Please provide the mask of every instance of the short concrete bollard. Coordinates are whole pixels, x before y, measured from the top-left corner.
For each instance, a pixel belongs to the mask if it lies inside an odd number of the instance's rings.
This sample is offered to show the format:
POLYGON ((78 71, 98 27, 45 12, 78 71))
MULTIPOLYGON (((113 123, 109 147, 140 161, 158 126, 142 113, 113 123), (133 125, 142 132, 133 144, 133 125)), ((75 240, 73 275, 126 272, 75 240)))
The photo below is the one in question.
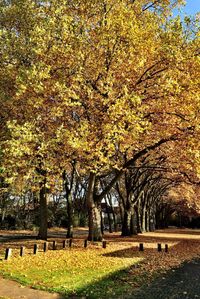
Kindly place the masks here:
POLYGON ((36 244, 34 244, 33 254, 37 254, 38 250, 38 245, 36 244))
POLYGON ((44 242, 44 244, 43 248, 44 252, 47 252, 48 250, 48 242, 44 242))
POLYGON ((141 243, 139 245, 139 251, 144 251, 144 245, 145 244, 141 243))
POLYGON ((53 250, 56 250, 57 248, 57 242, 55 241, 53 241, 53 250))
POLYGON ((20 255, 22 258, 25 254, 25 248, 26 247, 22 246, 20 248, 20 255))
POLYGON ((102 246, 105 250, 107 245, 106 241, 104 241, 102 242, 102 246))
POLYGON ((66 247, 66 240, 63 240, 63 249, 67 248, 66 247))
POLYGON ((12 249, 10 248, 6 248, 5 256, 5 260, 7 260, 11 257, 12 249))
POLYGON ((162 250, 161 244, 159 244, 161 243, 157 244, 157 248, 158 252, 161 252, 162 250))

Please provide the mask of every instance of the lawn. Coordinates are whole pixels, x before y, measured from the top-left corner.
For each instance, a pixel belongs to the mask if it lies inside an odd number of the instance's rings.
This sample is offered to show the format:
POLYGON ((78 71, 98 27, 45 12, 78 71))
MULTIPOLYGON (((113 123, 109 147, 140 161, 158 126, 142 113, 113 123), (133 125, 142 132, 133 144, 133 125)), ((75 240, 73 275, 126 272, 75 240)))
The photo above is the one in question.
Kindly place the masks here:
POLYGON ((106 297, 116 292, 116 296, 128 291, 129 285, 121 283, 117 288, 114 281, 123 276, 126 270, 142 261, 143 257, 127 256, 116 257, 113 253, 119 250, 127 250, 127 244, 111 244, 108 248, 104 249, 99 246, 85 249, 77 248, 53 251, 52 250, 42 254, 42 252, 35 256, 32 254, 28 254, 23 257, 14 257, 7 261, 0 261, 0 272, 5 276, 19 281, 32 287, 54 291, 67 295, 76 294, 90 296, 90 298, 102 298, 102 293, 106 297))

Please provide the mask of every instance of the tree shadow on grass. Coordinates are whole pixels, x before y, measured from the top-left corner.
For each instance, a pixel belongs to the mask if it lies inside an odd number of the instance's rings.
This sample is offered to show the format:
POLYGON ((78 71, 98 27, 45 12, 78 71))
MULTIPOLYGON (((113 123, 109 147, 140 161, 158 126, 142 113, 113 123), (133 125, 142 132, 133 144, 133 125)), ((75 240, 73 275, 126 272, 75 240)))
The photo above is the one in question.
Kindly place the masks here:
POLYGON ((148 299, 196 299, 200 298, 200 259, 195 259, 191 261, 183 263, 179 268, 173 269, 164 274, 157 275, 155 279, 148 285, 145 281, 145 274, 141 277, 134 276, 133 270, 135 266, 134 265, 130 267, 107 276, 104 278, 77 291, 76 295, 74 294, 69 294, 64 298, 84 298, 99 299, 103 298, 112 299, 148 299), (141 284, 143 281, 143 286, 139 288, 136 286, 141 284))
MULTIPOLYGON (((150 277, 149 273, 139 269, 143 262, 137 262, 131 266, 123 270, 118 271, 106 276, 102 279, 87 285, 83 288, 78 290, 76 294, 68 294, 67 298, 96 298, 101 299, 105 298, 136 299, 193 299, 200 298, 200 259, 194 259, 189 262, 184 262, 177 268, 173 269, 173 268, 165 273, 161 271, 154 272, 150 277)), ((109 257, 124 258, 143 257, 147 259, 152 257, 159 262, 163 260, 164 257, 167 262, 168 257, 168 253, 163 252, 159 252, 155 249, 145 249, 145 252, 139 252, 137 247, 130 247, 103 254, 103 255, 109 257)), ((179 250, 182 246, 181 242, 173 246, 173 251, 179 250)))
MULTIPOLYGON (((124 298, 122 294, 127 294, 129 293, 131 289, 131 285, 127 282, 127 278, 129 274, 129 272, 133 266, 132 266, 125 269, 118 271, 115 272, 110 275, 105 276, 104 278, 97 281, 97 282, 86 285, 85 287, 78 290, 76 290, 76 294, 74 293, 69 294, 64 298, 89 298, 93 299, 108 298, 124 298)), ((135 283, 137 283, 137 279, 135 278, 135 283)))
MULTIPOLYGON (((141 262, 139 258, 143 259, 143 252, 138 253, 138 248, 134 246, 134 247, 125 248, 123 249, 117 250, 113 252, 103 254, 103 256, 119 258, 137 258, 136 262, 130 266, 124 269, 115 272, 100 279, 94 283, 89 284, 82 288, 76 291, 76 295, 75 293, 67 294, 65 298, 92 298, 96 299, 111 298, 125 298, 124 296, 133 292, 147 277, 146 273, 139 277, 138 275, 133 275, 135 269, 139 268, 141 262)), ((147 249, 146 252, 155 252, 155 249, 147 249)))

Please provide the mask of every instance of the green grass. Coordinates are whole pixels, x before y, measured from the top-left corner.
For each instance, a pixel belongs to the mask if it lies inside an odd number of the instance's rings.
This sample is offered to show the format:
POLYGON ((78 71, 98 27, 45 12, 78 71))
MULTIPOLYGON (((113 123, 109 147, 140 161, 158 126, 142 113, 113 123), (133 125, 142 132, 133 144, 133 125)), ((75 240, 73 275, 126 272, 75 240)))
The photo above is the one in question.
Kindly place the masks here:
POLYGON ((126 270, 133 265, 140 262, 142 258, 132 256, 127 257, 123 256, 116 256, 116 252, 123 250, 123 246, 110 245, 106 250, 101 248, 87 249, 78 249, 54 251, 50 251, 46 253, 40 253, 36 256, 32 255, 28 255, 21 258, 19 257, 14 257, 7 261, 0 262, 0 271, 3 275, 35 288, 43 289, 51 291, 55 291, 65 295, 67 297, 70 295, 74 294, 91 298, 114 298, 130 290, 131 286, 126 280, 127 275, 126 270), (111 255, 113 251, 115 254, 111 255))

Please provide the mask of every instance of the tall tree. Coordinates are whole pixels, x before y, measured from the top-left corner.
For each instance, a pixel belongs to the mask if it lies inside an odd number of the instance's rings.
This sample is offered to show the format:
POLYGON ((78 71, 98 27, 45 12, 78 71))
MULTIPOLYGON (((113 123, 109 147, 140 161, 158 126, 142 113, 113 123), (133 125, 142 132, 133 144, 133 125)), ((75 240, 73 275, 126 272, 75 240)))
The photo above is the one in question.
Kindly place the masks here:
POLYGON ((71 161, 75 159, 89 178, 87 196, 90 229, 89 238, 98 240, 102 238, 100 226, 100 205, 103 198, 128 167, 144 154, 169 141, 185 137, 187 128, 196 125, 194 118, 198 112, 193 100, 197 94, 198 79, 191 82, 198 70, 196 27, 188 21, 188 26, 181 24, 181 19, 170 20, 168 17, 173 8, 183 1, 136 1, 120 0, 81 1, 53 0, 43 1, 25 0, 17 1, 1 2, 0 30, 1 58, 0 69, 2 116, 8 125, 7 140, 3 145, 5 149, 5 164, 9 172, 9 165, 12 164, 10 172, 19 173, 26 178, 31 168, 33 173, 38 166, 38 153, 42 158, 43 168, 46 172, 47 183, 52 172, 60 175, 71 161), (102 190, 99 183, 99 175, 114 168, 118 171, 113 180, 102 190), (125 153, 128 158, 125 164, 122 158, 125 153), (8 81, 3 77, 3 68, 7 75, 8 81), (17 138, 13 134, 17 128, 19 133, 17 138), (15 152, 17 143, 21 143, 19 149, 15 152), (18 160, 17 168, 12 161, 18 160), (190 112, 188 116, 187 108, 190 112))

